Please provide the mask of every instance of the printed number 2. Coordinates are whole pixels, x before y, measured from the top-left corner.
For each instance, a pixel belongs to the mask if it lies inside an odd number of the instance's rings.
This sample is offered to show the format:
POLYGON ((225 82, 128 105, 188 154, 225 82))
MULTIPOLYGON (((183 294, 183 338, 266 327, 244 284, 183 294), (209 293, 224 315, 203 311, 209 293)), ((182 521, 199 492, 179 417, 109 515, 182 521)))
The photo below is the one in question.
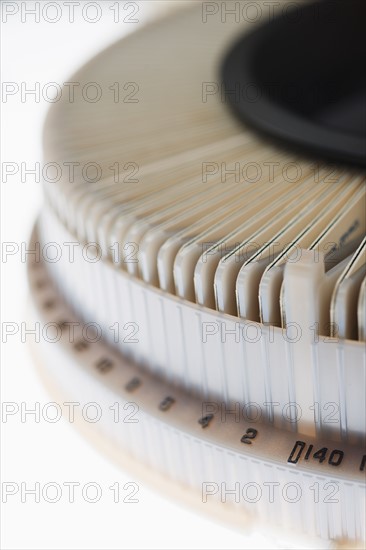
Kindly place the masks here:
POLYGON ((241 442, 247 444, 252 444, 252 442, 251 440, 255 439, 258 434, 258 432, 256 429, 252 428, 248 428, 246 431, 246 432, 243 436, 242 435, 241 442))

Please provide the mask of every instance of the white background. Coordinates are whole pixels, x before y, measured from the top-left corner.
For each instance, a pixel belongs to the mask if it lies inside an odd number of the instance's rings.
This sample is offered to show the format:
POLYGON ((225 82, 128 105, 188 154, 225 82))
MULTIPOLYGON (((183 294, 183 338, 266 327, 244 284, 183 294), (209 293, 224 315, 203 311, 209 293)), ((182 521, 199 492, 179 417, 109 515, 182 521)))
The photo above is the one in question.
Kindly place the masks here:
MULTIPOLYGON (((272 543, 255 533, 246 538, 240 534, 166 499, 111 463, 78 434, 72 425, 64 420, 53 424, 42 420, 38 424, 30 414, 23 423, 19 413, 7 418, 2 417, 1 428, 2 483, 13 482, 19 486, 23 481, 29 489, 35 484, 77 482, 83 485, 88 482, 98 483, 104 492, 101 500, 94 504, 85 502, 77 490, 74 503, 69 503, 66 488, 60 501, 54 504, 43 501, 36 503, 30 494, 22 504, 20 492, 10 497, 2 507, 1 545, 5 549, 97 549, 142 548, 270 548, 272 543), (117 482, 122 485, 127 481, 139 482, 139 504, 113 503, 110 486, 117 482)), ((42 86, 49 82, 64 83, 77 68, 96 53, 126 33, 136 30, 151 14, 163 8, 156 1, 140 5, 138 24, 115 23, 110 8, 115 2, 98 2, 102 12, 101 20, 93 24, 83 19, 80 7, 75 9, 75 22, 69 22, 69 10, 60 2, 62 17, 57 23, 51 23, 42 16, 39 23, 26 10, 34 7, 35 2, 2 2, 2 81, 33 88, 37 81, 42 86), (5 9, 18 11, 6 18, 5 9)), ((19 93, 9 97, 2 97, 2 163, 25 163, 29 167, 42 160, 41 138, 43 121, 50 104, 42 99, 38 104, 31 94, 22 102, 19 93)), ((20 408, 23 401, 31 409, 37 401, 42 406, 52 400, 38 377, 31 354, 29 342, 22 344, 19 333, 9 337, 2 354, 2 402, 15 402, 20 408)), ((3 242, 27 243, 38 212, 42 206, 41 184, 28 176, 23 184, 20 173, 2 180, 2 200, 1 223, 3 242)), ((20 324, 26 320, 29 297, 25 265, 17 254, 2 262, 2 322, 20 324)), ((55 13, 50 7, 48 17, 53 18, 55 13)))

